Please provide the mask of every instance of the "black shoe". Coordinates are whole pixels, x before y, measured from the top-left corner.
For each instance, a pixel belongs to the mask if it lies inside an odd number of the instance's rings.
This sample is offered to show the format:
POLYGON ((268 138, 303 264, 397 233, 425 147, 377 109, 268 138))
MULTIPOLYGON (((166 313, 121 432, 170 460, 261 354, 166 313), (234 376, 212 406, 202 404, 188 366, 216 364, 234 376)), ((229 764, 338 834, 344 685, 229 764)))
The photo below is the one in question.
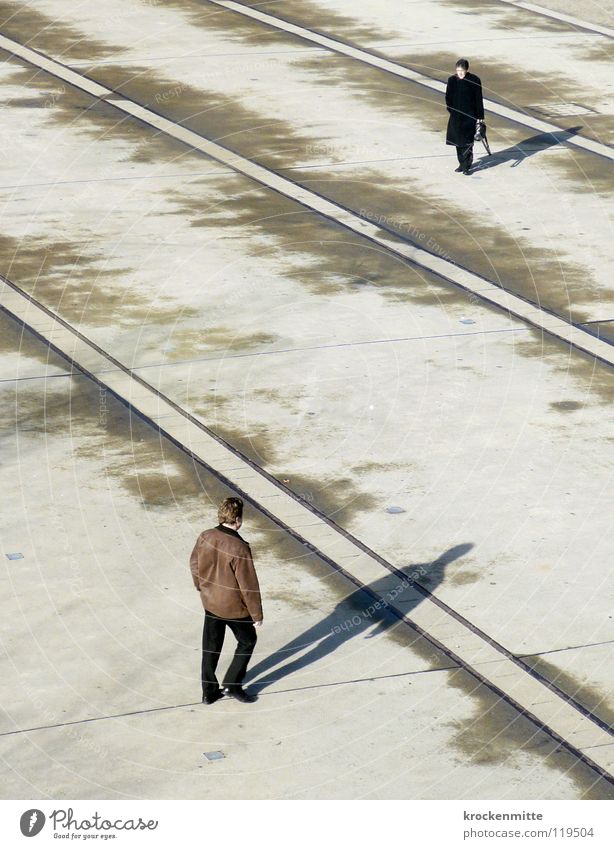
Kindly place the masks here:
POLYGON ((243 689, 239 687, 235 687, 231 688, 225 687, 223 690, 223 695, 234 698, 241 702, 246 703, 252 703, 257 700, 257 696, 246 693, 243 689))
POLYGON ((467 168, 462 171, 463 175, 467 176, 471 174, 471 168, 467 168))
POLYGON ((225 694, 220 688, 212 694, 203 697, 202 702, 204 704, 210 705, 222 698, 225 694))
POLYGON ((463 166, 459 164, 459 165, 455 170, 456 173, 463 171, 463 166))

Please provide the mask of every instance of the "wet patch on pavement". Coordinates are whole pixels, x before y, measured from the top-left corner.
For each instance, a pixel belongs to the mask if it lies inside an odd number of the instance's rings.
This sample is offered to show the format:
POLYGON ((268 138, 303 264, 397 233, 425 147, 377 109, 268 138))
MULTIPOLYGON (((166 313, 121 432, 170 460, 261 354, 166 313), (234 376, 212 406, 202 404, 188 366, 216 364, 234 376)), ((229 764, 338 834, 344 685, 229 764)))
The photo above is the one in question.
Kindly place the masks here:
POLYGON ((207 326, 207 309, 203 309, 202 313, 199 317, 199 328, 184 326, 180 323, 183 316, 183 310, 177 310, 177 324, 169 329, 164 348, 167 361, 195 360, 200 358, 208 359, 207 355, 215 354, 217 358, 223 359, 225 355, 234 356, 237 352, 254 353, 270 350, 273 345, 279 341, 278 336, 262 331, 243 329, 238 325, 234 327, 219 325, 207 326))
MULTIPOLYGON (((201 0, 165 0, 164 7, 181 13, 190 24, 221 35, 230 42, 235 42, 264 51, 294 48, 313 45, 300 38, 261 23, 230 10, 201 0)), ((254 66, 260 61, 257 56, 246 56, 246 62, 251 62, 254 66)))
POLYGON ((58 355, 47 346, 43 344, 28 331, 16 320, 8 316, 4 311, 0 309, 0 354, 17 352, 29 359, 35 359, 45 365, 57 368, 63 371, 70 371, 71 367, 68 361, 58 355))
POLYGON ((546 764, 554 770, 560 771, 573 781, 581 799, 614 799, 614 787, 580 762, 543 731, 492 692, 464 669, 447 673, 448 684, 477 702, 475 716, 464 720, 453 720, 445 723, 456 732, 451 742, 457 751, 459 763, 473 763, 486 766, 506 763, 509 767, 515 764, 518 771, 525 769, 522 753, 544 758, 546 764))
MULTIPOLYGON (((242 249, 253 257, 274 257, 284 274, 298 281, 307 292, 327 296, 352 291, 359 297, 363 291, 371 291, 375 288, 385 296, 391 294, 419 303, 464 302, 466 297, 438 281, 430 272, 415 268, 339 225, 303 208, 297 203, 271 190, 257 187, 250 190, 246 180, 229 181, 225 178, 202 181, 203 186, 226 192, 224 199, 212 205, 206 199, 194 197, 193 192, 169 191, 169 200, 176 204, 178 212, 188 217, 192 226, 218 227, 218 238, 234 236, 244 239, 242 249), (261 236, 258 242, 249 236, 261 236)), ((246 296, 257 295, 247 282, 246 296)))
POLYGON ((84 325, 103 327, 147 323, 172 324, 182 317, 189 317, 199 314, 195 309, 183 305, 172 298, 142 295, 136 287, 127 287, 124 282, 132 270, 106 267, 110 259, 77 242, 33 239, 21 240, 0 236, 0 272, 34 298, 77 327, 84 325))
MULTIPOLYGON (((612 162, 599 156, 582 151, 569 148, 565 157, 558 157, 549 161, 548 167, 553 171, 554 184, 559 188, 563 188, 561 177, 567 183, 572 190, 593 195, 601 199, 610 200, 612 193, 612 162)), ((586 234, 579 230, 577 235, 581 237, 586 234)), ((576 124, 576 121, 569 121, 567 125, 576 124)), ((590 222, 586 222, 588 228, 590 229, 590 222)), ((604 207, 603 214, 607 212, 604 207)))
POLYGON ((571 47, 577 56, 590 63, 607 63, 610 68, 614 59, 614 45, 611 38, 607 36, 600 37, 595 35, 595 42, 589 45, 584 43, 576 47, 571 47))
POLYGON ((532 656, 523 656, 522 660, 538 673, 561 689, 565 694, 572 698, 612 728, 614 728, 614 705, 612 701, 612 691, 606 695, 596 687, 563 670, 544 656, 536 655, 532 656))
POLYGON ((454 586, 461 586, 474 583, 483 579, 484 575, 480 572, 474 570, 459 569, 447 574, 447 583, 448 583, 454 586))
POLYGON ((250 460, 263 468, 269 468, 278 460, 279 445, 271 436, 267 427, 263 426, 254 431, 252 427, 241 421, 242 427, 232 427, 227 424, 216 422, 213 428, 217 436, 221 437, 224 441, 250 460), (251 431, 246 434, 246 430, 251 431))
MULTIPOLYGON (((283 4, 276 2, 262 2, 257 4, 257 10, 303 27, 312 29, 326 35, 334 35, 355 46, 359 46, 369 39, 385 41, 397 38, 397 34, 369 24, 361 24, 354 18, 305 0, 284 0, 283 4)), ((238 22, 251 20, 232 12, 227 12, 223 22, 232 31, 243 25, 238 22)), ((258 26, 255 37, 261 44, 265 31, 272 28, 254 21, 254 27, 258 26)), ((192 4, 189 0, 176 0, 171 4, 180 8, 192 4)), ((222 10, 205 2, 202 6, 212 9, 222 10)), ((213 17, 214 26, 220 24, 213 17)), ((306 42, 312 47, 312 42, 306 42)))
POLYGON ((7 2, 0 2, 0 28, 3 35, 46 53, 58 59, 66 61, 90 61, 94 63, 118 54, 116 48, 85 35, 83 32, 64 22, 47 16, 35 10, 32 4, 18 4, 7 2))
MULTIPOLYGON (((443 94, 427 87, 344 56, 327 55, 320 56, 304 56, 296 61, 297 67, 310 72, 310 83, 316 88, 335 89, 342 85, 345 90, 364 101, 380 115, 382 122, 382 133, 386 132, 386 125, 398 119, 405 122, 409 115, 418 123, 433 132, 442 134, 442 143, 445 143, 445 130, 447 119, 443 94)), ((363 147, 360 140, 360 127, 349 114, 346 119, 348 126, 348 135, 357 134, 357 148, 363 147)), ((339 124, 345 119, 340 115, 339 124)))
MULTIPOLYGON (((324 177, 316 180, 311 169, 304 173, 302 182, 308 187, 325 194, 333 200, 358 212, 367 220, 384 222, 395 234, 420 246, 426 246, 434 254, 453 261, 521 296, 550 310, 567 319, 571 316, 579 323, 587 318, 581 304, 593 305, 596 290, 604 301, 614 303, 614 292, 602 291, 583 265, 561 258, 557 250, 545 250, 524 239, 508 234, 503 226, 497 226, 467 215, 466 211, 445 197, 425 196, 409 173, 405 175, 402 189, 392 180, 366 170, 347 179, 324 177)), ((388 238, 388 233, 382 229, 381 235, 388 238)))
POLYGON ((350 524, 356 515, 381 507, 379 499, 362 490, 349 478, 329 480, 315 479, 303 474, 295 474, 290 470, 282 472, 278 471, 282 458, 280 454, 281 444, 276 440, 268 427, 261 426, 256 431, 246 434, 244 429, 233 428, 224 423, 217 423, 213 425, 214 432, 247 458, 272 474, 307 506, 313 506, 333 521, 343 526, 350 524))
POLYGON ((583 406, 588 407, 591 400, 596 404, 605 405, 611 408, 614 403, 614 369, 596 359, 592 356, 576 349, 572 349, 564 342, 544 336, 539 330, 529 329, 530 338, 519 338, 515 340, 514 352, 523 356, 543 361, 559 375, 572 379, 580 392, 584 395, 583 406))
MULTIPOLYGON (((201 157, 203 161, 210 161, 203 154, 192 150, 177 140, 151 129, 105 102, 77 89, 41 70, 35 69, 5 51, 0 50, 0 59, 14 65, 14 71, 7 80, 8 84, 24 88, 22 96, 5 100, 2 104, 8 107, 20 107, 38 111, 51 127, 75 128, 87 135, 89 140, 120 140, 131 146, 126 152, 126 161, 135 163, 172 164, 187 155, 201 157)), ((98 167, 98 177, 105 173, 104 168, 98 167)))
POLYGON ((289 156, 293 158, 315 140, 313 135, 297 133, 286 120, 273 117, 267 117, 242 106, 238 98, 233 98, 214 90, 187 85, 180 80, 164 76, 145 66, 107 64, 98 67, 95 79, 102 84, 177 123, 244 156, 254 159, 266 167, 272 167, 289 156))
POLYGON ((296 474, 289 470, 285 478, 289 482, 284 484, 305 503, 316 508, 328 518, 343 527, 351 525, 355 518, 361 514, 368 513, 382 506, 379 499, 367 492, 360 489, 352 479, 346 478, 323 479, 310 477, 304 474, 296 474))
POLYGON ((518 31, 524 33, 531 30, 540 31, 546 34, 568 34, 574 31, 573 26, 555 19, 536 14, 527 15, 526 11, 522 9, 514 9, 507 5, 503 5, 495 0, 463 0, 462 9, 455 0, 439 0, 440 4, 469 17, 478 16, 483 17, 487 16, 492 20, 493 26, 504 31, 518 31))
POLYGON ((583 409, 584 405, 581 403, 569 400, 567 401, 550 402, 550 408, 558 412, 568 413, 569 412, 574 412, 583 409))

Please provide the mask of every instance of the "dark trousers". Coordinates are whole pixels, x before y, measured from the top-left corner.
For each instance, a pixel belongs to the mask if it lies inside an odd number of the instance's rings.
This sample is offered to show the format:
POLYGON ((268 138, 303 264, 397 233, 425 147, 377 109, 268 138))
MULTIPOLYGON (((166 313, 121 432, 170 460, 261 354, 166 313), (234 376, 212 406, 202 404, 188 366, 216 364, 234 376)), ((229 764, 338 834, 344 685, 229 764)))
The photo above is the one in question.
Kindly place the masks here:
POLYGON ((457 156, 459 164, 465 170, 469 170, 473 162, 473 141, 468 144, 456 147, 457 156))
POLYGON ((256 630, 250 616, 240 619, 227 619, 221 618, 205 610, 202 639, 202 652, 201 675, 203 698, 211 695, 218 690, 219 684, 215 674, 224 640, 226 625, 230 628, 237 640, 237 647, 232 661, 226 673, 222 686, 231 688, 241 687, 257 640, 256 630))

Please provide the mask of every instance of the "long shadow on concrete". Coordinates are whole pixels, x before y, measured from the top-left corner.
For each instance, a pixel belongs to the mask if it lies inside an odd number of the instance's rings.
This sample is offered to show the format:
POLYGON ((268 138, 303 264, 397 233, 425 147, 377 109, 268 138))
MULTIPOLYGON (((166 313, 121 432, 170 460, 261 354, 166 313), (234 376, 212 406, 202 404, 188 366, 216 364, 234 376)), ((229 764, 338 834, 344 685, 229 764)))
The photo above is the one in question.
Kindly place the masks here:
POLYGON ((299 635, 280 649, 248 670, 246 680, 255 680, 249 691, 256 693, 334 652, 348 640, 357 637, 372 626, 377 626, 366 638, 373 638, 399 623, 399 619, 388 608, 393 604, 407 614, 425 598, 415 587, 414 583, 427 584, 430 591, 442 582, 446 566, 465 555, 474 547, 472 543, 456 545, 442 554, 433 562, 409 566, 402 570, 402 576, 390 574, 366 588, 378 597, 374 599, 366 590, 358 589, 339 603, 327 617, 299 635), (271 672, 271 668, 311 646, 307 652, 271 672))
MULTIPOLYGON (((477 173, 503 164, 507 162, 513 162, 512 167, 518 166, 526 159, 542 151, 561 144, 568 139, 576 135, 583 127, 578 126, 556 132, 546 132, 527 138, 518 144, 506 149, 496 152, 477 161, 473 168, 471 173, 477 173)), ((475 150, 482 144, 476 141, 475 150)))

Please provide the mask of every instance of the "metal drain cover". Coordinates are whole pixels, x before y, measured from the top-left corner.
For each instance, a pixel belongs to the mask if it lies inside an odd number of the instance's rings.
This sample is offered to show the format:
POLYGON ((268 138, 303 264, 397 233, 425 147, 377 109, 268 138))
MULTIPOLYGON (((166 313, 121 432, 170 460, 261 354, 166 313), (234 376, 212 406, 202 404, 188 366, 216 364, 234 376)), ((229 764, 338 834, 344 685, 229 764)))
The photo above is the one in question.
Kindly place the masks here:
POLYGON ((532 111, 551 116, 558 116, 562 117, 566 116, 587 115, 599 114, 596 111, 585 106, 573 103, 546 103, 536 105, 529 107, 532 111))
POLYGON ((214 761, 226 758, 225 757, 224 753, 220 751, 212 751, 203 753, 205 758, 209 761, 214 761))

